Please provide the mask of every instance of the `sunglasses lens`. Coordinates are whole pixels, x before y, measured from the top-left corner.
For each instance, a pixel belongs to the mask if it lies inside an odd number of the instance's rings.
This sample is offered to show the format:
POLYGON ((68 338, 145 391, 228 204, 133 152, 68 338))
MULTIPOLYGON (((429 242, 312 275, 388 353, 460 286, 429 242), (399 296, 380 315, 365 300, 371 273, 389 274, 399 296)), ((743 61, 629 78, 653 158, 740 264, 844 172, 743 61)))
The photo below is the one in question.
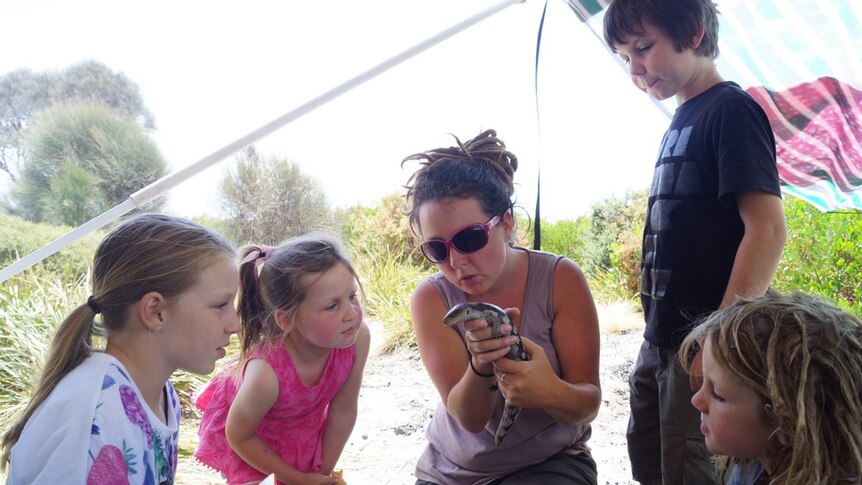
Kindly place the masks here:
POLYGON ((481 225, 474 225, 460 231, 453 236, 451 241, 453 246, 461 253, 471 253, 479 250, 486 246, 488 242, 488 231, 481 225))
POLYGON ((421 244, 421 249, 426 258, 433 263, 440 263, 446 260, 448 256, 447 245, 441 241, 426 241, 421 244))

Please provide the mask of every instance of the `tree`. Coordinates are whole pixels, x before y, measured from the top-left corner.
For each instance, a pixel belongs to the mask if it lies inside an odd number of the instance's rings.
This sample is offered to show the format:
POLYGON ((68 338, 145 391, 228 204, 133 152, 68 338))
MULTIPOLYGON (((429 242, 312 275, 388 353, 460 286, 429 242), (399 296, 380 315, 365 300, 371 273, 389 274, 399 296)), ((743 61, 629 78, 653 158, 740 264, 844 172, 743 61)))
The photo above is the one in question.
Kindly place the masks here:
POLYGON ((593 237, 588 242, 587 252, 589 263, 586 268, 588 274, 595 275, 608 271, 620 277, 619 285, 633 295, 637 295, 639 291, 642 229, 647 207, 648 191, 645 189, 637 191, 629 190, 621 197, 610 197, 594 205, 591 217, 591 230, 593 237))
POLYGON ((0 77, 0 170, 5 171, 15 182, 16 173, 25 156, 22 140, 22 132, 39 112, 57 103, 69 103, 84 102, 107 106, 135 121, 142 127, 148 130, 155 128, 154 116, 145 108, 138 86, 121 73, 115 73, 101 63, 94 61, 85 61, 60 72, 34 72, 24 68, 0 77))
POLYGON ((223 210, 227 218, 225 230, 234 241, 275 245, 286 238, 316 230, 330 229, 334 226, 333 217, 324 193, 318 182, 303 173, 294 162, 280 158, 265 158, 259 155, 253 147, 248 147, 237 156, 235 169, 228 172, 220 184, 220 196, 223 210))
POLYGON ((25 69, 12 72, 0 78, 0 135, 0 170, 7 172, 14 182, 15 178, 14 171, 17 166, 17 161, 23 159, 23 147, 21 143, 21 132, 28 121, 34 113, 46 107, 50 101, 49 95, 53 81, 50 75, 42 74, 37 74, 25 69))
MULTIPOLYGON (((167 174, 167 165, 155 144, 138 124, 115 110, 100 104, 78 104, 56 104, 40 112, 26 131, 23 141, 27 154, 21 173, 21 179, 13 187, 12 194, 13 210, 27 220, 77 225, 127 199, 130 195, 167 174)), ((148 204, 148 211, 157 209, 164 203, 162 198, 148 204)))

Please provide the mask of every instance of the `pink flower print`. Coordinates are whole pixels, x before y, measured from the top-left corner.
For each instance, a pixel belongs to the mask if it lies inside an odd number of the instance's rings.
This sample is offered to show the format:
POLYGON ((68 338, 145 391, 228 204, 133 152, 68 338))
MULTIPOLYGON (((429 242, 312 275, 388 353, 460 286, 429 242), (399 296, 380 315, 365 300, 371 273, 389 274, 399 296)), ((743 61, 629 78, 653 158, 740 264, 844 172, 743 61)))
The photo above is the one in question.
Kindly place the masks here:
POLYGON ((87 485, 129 485, 127 466, 122 451, 116 447, 111 445, 107 445, 101 448, 101 449, 89 471, 87 479, 87 485))
POLYGON ((128 417, 129 421, 139 426, 147 437, 148 448, 153 449, 153 431, 145 410, 141 404, 135 391, 130 386, 123 384, 119 389, 126 416, 128 417))

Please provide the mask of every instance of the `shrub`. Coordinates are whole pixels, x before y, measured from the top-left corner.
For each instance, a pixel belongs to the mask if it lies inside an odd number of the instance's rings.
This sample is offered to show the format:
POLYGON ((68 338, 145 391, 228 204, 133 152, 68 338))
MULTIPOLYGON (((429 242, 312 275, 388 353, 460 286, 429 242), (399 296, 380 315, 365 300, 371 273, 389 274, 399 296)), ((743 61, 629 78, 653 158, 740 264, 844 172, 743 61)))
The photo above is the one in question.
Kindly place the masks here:
MULTIPOLYGON (((46 224, 28 222, 16 217, 0 214, 0 226, 4 227, 0 234, 0 267, 5 267, 30 253, 69 232, 74 228, 67 226, 54 226, 46 224)), ((91 265, 96 246, 103 236, 103 232, 98 231, 82 238, 34 266, 29 274, 51 274, 66 280, 75 280, 88 271, 91 265)))
MULTIPOLYGON (((541 227, 541 250, 565 256, 582 266, 587 262, 587 243, 590 239, 590 220, 584 216, 573 221, 565 220, 552 223, 542 222, 541 227)), ((528 237, 532 238, 532 230, 528 237)))
POLYGON ((791 196, 786 196, 784 201, 788 239, 773 284, 778 291, 787 292, 795 290, 818 294, 837 301, 858 315, 862 315, 862 252, 860 245, 862 238, 862 211, 841 211, 824 213, 807 203, 791 196))
POLYGON ((355 248, 362 248, 365 253, 385 255, 389 258, 393 258, 399 262, 420 264, 424 258, 418 248, 418 240, 411 230, 407 217, 403 212, 403 198, 397 194, 390 194, 382 198, 375 207, 370 208, 357 205, 339 213, 337 217, 342 227, 343 238, 348 245, 355 248))
POLYGON ((594 205, 590 220, 590 233, 585 242, 585 258, 583 266, 587 276, 603 296, 611 301, 631 301, 639 295, 639 288, 642 230, 646 212, 648 192, 646 190, 636 191, 629 190, 621 197, 612 197, 594 205))

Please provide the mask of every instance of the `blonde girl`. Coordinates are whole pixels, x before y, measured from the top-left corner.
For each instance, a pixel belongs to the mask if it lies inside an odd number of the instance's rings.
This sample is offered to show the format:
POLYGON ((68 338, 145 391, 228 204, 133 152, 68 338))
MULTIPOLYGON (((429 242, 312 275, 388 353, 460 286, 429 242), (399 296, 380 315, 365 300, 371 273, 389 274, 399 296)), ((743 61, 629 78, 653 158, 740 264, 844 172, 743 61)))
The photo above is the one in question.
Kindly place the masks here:
POLYGON ((217 359, 223 357, 231 335, 240 329, 234 305, 239 280, 232 246, 216 233, 186 220, 165 215, 147 214, 130 218, 109 232, 99 245, 94 258, 91 296, 68 315, 56 331, 45 367, 32 399, 19 420, 3 435, 3 464, 10 464, 7 484, 53 483, 99 484, 104 483, 173 483, 176 471, 180 412, 179 401, 168 379, 177 368, 204 375, 213 371, 217 359), (95 349, 92 336, 105 333, 105 349, 95 349))
POLYGON ((281 483, 306 485, 337 483, 332 473, 356 421, 358 394, 369 349, 370 335, 358 297, 358 279, 343 248, 335 238, 324 234, 314 234, 288 240, 277 247, 249 246, 241 249, 239 311, 242 322, 240 360, 237 366, 226 369, 209 384, 196 403, 205 412, 199 429, 200 443, 195 455, 202 462, 221 472, 230 484, 260 481, 273 472, 281 483))

